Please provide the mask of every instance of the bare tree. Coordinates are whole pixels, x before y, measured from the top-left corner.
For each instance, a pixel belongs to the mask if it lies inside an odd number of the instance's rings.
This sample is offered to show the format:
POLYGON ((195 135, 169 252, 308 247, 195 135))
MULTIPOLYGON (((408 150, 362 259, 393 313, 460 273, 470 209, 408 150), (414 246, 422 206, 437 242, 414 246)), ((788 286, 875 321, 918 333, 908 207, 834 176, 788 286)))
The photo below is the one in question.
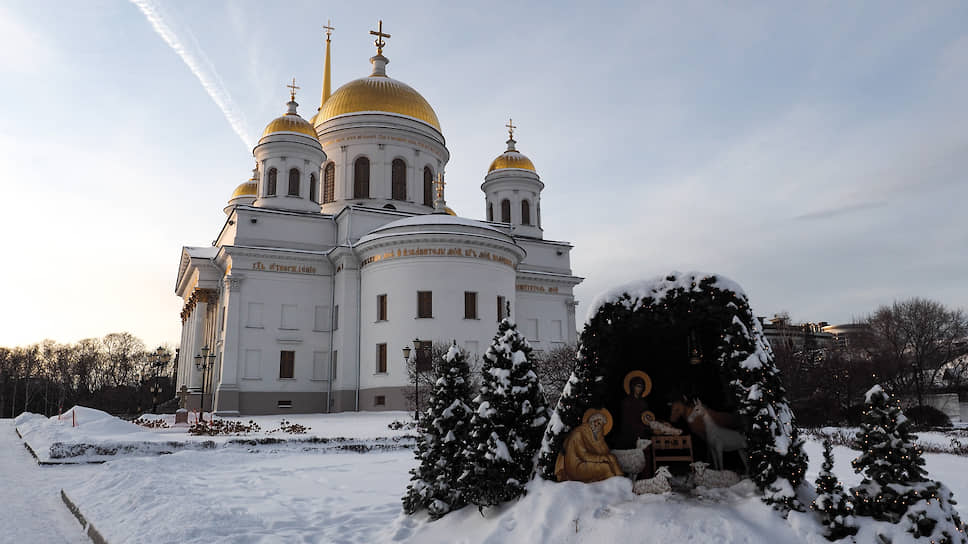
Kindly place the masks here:
POLYGON ((871 354, 878 370, 888 378, 894 393, 902 395, 914 391, 920 414, 924 405, 924 396, 944 370, 944 365, 961 354, 962 344, 968 335, 968 318, 962 310, 950 310, 939 302, 918 298, 913 298, 878 308, 867 320, 871 333, 871 354))
POLYGON ((103 342, 106 360, 108 364, 107 374, 113 386, 119 387, 136 383, 138 376, 138 363, 142 361, 145 350, 145 345, 140 339, 127 332, 109 334, 104 337, 103 342))
POLYGON ((569 344, 564 344, 536 357, 533 368, 543 388, 546 400, 551 407, 556 406, 559 398, 574 369, 577 354, 576 346, 569 344))

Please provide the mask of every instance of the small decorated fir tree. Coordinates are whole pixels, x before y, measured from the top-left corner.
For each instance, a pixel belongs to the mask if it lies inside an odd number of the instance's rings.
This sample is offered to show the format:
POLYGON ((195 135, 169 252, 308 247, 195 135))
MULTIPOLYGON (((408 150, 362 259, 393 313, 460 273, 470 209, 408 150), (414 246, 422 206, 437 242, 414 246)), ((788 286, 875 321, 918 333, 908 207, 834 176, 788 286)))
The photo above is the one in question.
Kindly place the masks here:
POLYGON ((825 536, 832 541, 856 534, 858 530, 853 515, 853 505, 833 471, 834 464, 830 439, 825 439, 823 443, 824 451, 824 460, 821 471, 816 481, 817 496, 812 505, 813 509, 820 513, 825 530, 825 536))
POLYGON ((426 507, 432 519, 438 519, 449 512, 460 508, 467 504, 458 487, 458 479, 464 471, 462 452, 465 445, 471 414, 469 406, 470 394, 469 366, 465 355, 455 342, 435 368, 436 380, 430 399, 429 407, 420 422, 420 430, 415 455, 420 464, 411 470, 412 480, 403 499, 404 509, 409 515, 426 507))
POLYGON ((478 506, 479 510, 514 499, 524 494, 526 485, 532 474, 535 455, 540 444, 544 428, 548 422, 547 405, 537 377, 532 368, 532 349, 510 320, 504 319, 484 358, 480 394, 474 400, 476 410, 472 418, 466 453, 470 464, 468 472, 462 477, 462 488, 468 501, 478 506))
POLYGON ((916 445, 916 437, 910 430, 910 422, 903 414, 899 403, 888 396, 878 384, 866 392, 866 405, 861 427, 854 441, 854 447, 861 450, 861 455, 852 463, 856 472, 866 474, 861 484, 851 489, 857 513, 880 520, 900 524, 915 537, 938 543, 968 543, 960 517, 954 509, 951 493, 942 483, 928 480, 921 451, 916 445))

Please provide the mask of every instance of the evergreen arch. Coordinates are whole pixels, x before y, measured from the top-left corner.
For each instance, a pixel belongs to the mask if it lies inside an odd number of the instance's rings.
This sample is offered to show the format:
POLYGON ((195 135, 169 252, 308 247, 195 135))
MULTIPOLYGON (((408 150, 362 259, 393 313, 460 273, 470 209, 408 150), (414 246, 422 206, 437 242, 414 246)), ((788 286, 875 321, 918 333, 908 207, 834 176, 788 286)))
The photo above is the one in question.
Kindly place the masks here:
MULTIPOLYGON (((579 425, 585 409, 606 407, 611 411, 624 395, 622 380, 628 371, 641 368, 651 375, 658 391, 658 384, 678 384, 681 391, 667 385, 665 395, 689 395, 703 398, 712 408, 734 410, 745 418, 751 477, 762 491, 767 502, 800 509, 794 491, 804 479, 807 462, 795 420, 787 402, 771 350, 741 288, 732 281, 714 275, 673 273, 655 280, 624 286, 598 298, 591 306, 590 316, 582 333, 575 367, 544 435, 538 468, 544 478, 553 480, 556 458, 569 431, 579 425), (690 365, 688 347, 697 343, 702 350, 702 363, 690 365)), ((655 413, 662 418, 660 410, 667 409, 663 398, 655 413)))

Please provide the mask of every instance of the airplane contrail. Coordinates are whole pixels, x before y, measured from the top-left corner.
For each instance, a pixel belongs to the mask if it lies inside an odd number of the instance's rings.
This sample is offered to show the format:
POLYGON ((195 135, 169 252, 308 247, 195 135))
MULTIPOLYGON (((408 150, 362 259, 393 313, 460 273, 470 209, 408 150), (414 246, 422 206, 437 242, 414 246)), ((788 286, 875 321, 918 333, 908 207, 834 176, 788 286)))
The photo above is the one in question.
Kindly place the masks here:
POLYGON ((204 54, 190 31, 181 32, 185 37, 180 36, 171 25, 159 6, 153 0, 131 0, 141 11, 157 33, 178 55, 197 78, 206 92, 220 109, 228 122, 247 148, 247 152, 253 148, 253 142, 248 133, 245 117, 235 105, 217 72, 204 54))

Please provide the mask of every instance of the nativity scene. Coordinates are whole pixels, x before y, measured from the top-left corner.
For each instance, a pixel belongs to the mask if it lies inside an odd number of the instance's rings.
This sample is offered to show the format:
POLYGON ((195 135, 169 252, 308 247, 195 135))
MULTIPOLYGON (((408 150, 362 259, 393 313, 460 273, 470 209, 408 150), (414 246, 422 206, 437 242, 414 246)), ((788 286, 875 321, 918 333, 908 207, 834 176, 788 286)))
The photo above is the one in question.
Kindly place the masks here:
POLYGON ((764 493, 765 500, 795 507, 794 490, 804 478, 806 458, 768 346, 759 323, 752 314, 745 294, 736 284, 719 276, 695 274, 672 274, 655 281, 622 287, 594 302, 581 338, 578 361, 544 436, 539 469, 547 480, 594 482, 616 476, 631 478, 635 492, 663 492, 672 486, 729 485, 750 477, 764 493))

